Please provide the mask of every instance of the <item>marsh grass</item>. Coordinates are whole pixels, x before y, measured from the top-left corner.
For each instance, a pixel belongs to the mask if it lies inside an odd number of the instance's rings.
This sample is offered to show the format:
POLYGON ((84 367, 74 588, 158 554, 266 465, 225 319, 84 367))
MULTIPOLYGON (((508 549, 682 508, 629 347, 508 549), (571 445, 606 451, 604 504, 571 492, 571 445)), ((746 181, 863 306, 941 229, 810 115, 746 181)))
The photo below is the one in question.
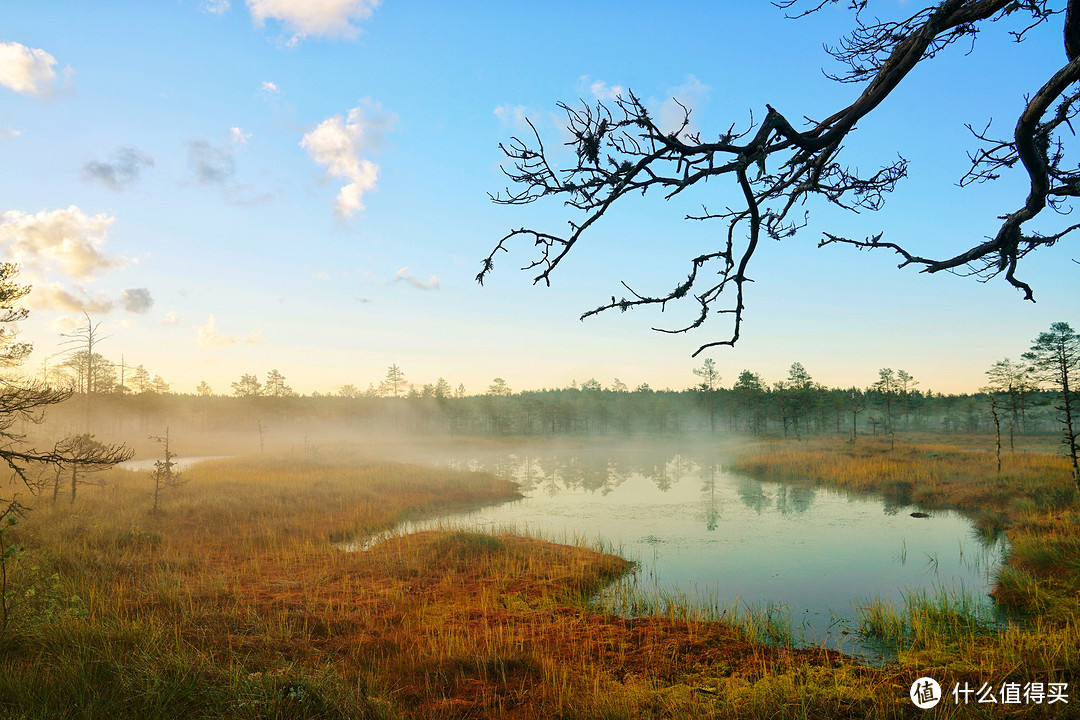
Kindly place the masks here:
MULTIPOLYGON (((596 543, 556 542, 495 530, 485 533, 451 528, 390 537, 360 553, 340 547, 442 507, 496 502, 516 497, 515 486, 492 476, 382 463, 326 448, 316 461, 282 457, 207 462, 187 470, 188 484, 165 499, 157 515, 150 512, 150 482, 138 473, 116 472, 72 506, 39 506, 16 531, 27 552, 13 572, 13 588, 37 590, 0 639, 0 718, 287 718, 769 718, 910 717, 907 687, 924 667, 940 667, 942 684, 955 679, 1057 679, 1075 676, 1076 624, 1036 617, 1025 626, 990 634, 958 632, 946 642, 929 631, 910 635, 894 666, 872 669, 826 649, 791 649, 778 615, 692 603, 674 596, 636 599, 641 613, 618 614, 596 601, 631 565, 596 543)), ((1049 596, 1039 568, 1050 560, 1034 552, 1015 584, 1022 602, 1049 596)), ((1060 554, 1073 527, 1040 505, 1024 516, 1032 534, 1060 533, 1060 554)))
MULTIPOLYGON (((929 668, 951 682, 1069 682, 1075 692, 1080 602, 1080 509, 1065 459, 1054 453, 1032 449, 1003 456, 1002 472, 998 475, 994 455, 980 438, 967 437, 948 445, 935 442, 890 443, 861 440, 856 444, 825 440, 807 444, 762 443, 748 450, 732 468, 766 479, 833 485, 864 492, 881 492, 890 502, 915 505, 923 509, 956 508, 971 517, 979 540, 988 543, 1007 537, 1006 563, 998 570, 992 597, 996 607, 965 593, 914 593, 906 596, 903 608, 873 600, 858 610, 859 632, 897 654, 894 666, 911 678, 929 668)), ((1016 709, 1017 714, 1065 717, 1076 709, 1029 706, 1016 709)), ((971 709, 938 706, 939 717, 962 717, 971 709)), ((996 704, 993 718, 1011 712, 996 704)), ((928 566, 936 565, 936 557, 927 557, 928 566)))
POLYGON ((17 530, 26 551, 11 586, 33 592, 0 641, 0 718, 243 718, 636 717, 711 716, 718 696, 687 689, 720 667, 744 677, 763 678, 767 668, 819 662, 754 644, 737 628, 685 618, 624 618, 594 607, 588 600, 630 567, 628 562, 601 549, 500 533, 442 530, 389 538, 365 552, 345 552, 334 544, 367 536, 438 508, 495 502, 517 497, 515 486, 494 476, 372 462, 327 450, 319 462, 282 458, 206 462, 187 470, 188 483, 151 512, 151 484, 142 474, 118 471, 72 506, 40 504, 17 530))
POLYGON ((790 609, 780 604, 748 604, 737 598, 733 601, 717 597, 714 590, 702 591, 696 588, 690 590, 663 585, 643 586, 625 577, 603 587, 592 599, 593 607, 600 611, 612 612, 618 615, 632 618, 661 617, 674 621, 692 623, 719 623, 740 631, 748 642, 778 648, 793 648, 801 644, 803 637, 795 632, 792 625, 790 609))
POLYGON ((732 464, 732 469, 755 476, 797 483, 818 482, 862 492, 878 492, 899 503, 916 505, 924 509, 959 508, 984 513, 987 524, 994 517, 1011 517, 1023 510, 1064 510, 1075 507, 1076 488, 1069 480, 1065 458, 1050 452, 1017 452, 1003 456, 1002 472, 998 475, 993 451, 941 443, 895 443, 862 439, 856 443, 823 439, 806 443, 766 442, 750 447, 732 464))
POLYGON ((861 636, 895 652, 914 647, 928 647, 936 643, 953 641, 959 638, 972 638, 997 632, 1008 625, 993 610, 988 601, 968 592, 940 589, 935 592, 924 590, 903 593, 903 608, 898 608, 891 602, 874 599, 857 608, 858 631, 861 636))

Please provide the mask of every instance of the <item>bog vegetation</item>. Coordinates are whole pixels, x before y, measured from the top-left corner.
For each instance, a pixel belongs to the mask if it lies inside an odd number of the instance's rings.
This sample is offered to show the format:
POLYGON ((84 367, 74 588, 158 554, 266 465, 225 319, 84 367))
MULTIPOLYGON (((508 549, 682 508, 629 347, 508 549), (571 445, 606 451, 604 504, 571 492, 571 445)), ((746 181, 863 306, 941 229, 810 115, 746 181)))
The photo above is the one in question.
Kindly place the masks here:
MULTIPOLYGON (((950 597, 911 597, 906 607, 870 606, 861 618, 860 630, 896 651, 896 661, 876 668, 824 649, 777 646, 764 618, 734 625, 716 622, 690 605, 667 605, 665 616, 621 617, 592 598, 603 585, 627 570, 628 562, 603 549, 516 536, 449 530, 394 537, 364 552, 349 545, 406 517, 464 504, 500 502, 516 496, 514 484, 489 475, 380 462, 348 449, 324 447, 317 459, 277 455, 203 462, 184 471, 188 483, 163 497, 157 513, 150 508, 151 484, 146 474, 112 469, 74 505, 38 498, 33 511, 4 537, 22 551, 8 566, 9 627, 1 639, 0 707, 4 717, 268 718, 437 717, 907 717, 911 707, 906 688, 929 667, 948 688, 954 683, 1069 682, 1076 675, 1078 568, 1075 562, 1078 519, 1066 462, 1054 453, 1018 452, 1008 478, 997 482, 992 454, 957 445, 867 442, 855 447, 827 439, 801 444, 772 440, 749 449, 739 463, 746 473, 845 483, 906 493, 925 505, 983 507, 1009 535, 1014 549, 998 583, 997 599, 1023 619, 1002 626, 950 597), (895 486, 881 483, 893 464, 912 468, 895 486)), ((1059 717, 1059 706, 1016 706, 1028 717, 1059 717)))
MULTIPOLYGON (((798 363, 772 386, 748 370, 725 388, 712 360, 692 371, 701 382, 681 392, 588 381, 563 389, 515 392, 497 377, 484 394, 468 394, 443 380, 418 388, 394 365, 379 386, 301 398, 278 372, 240 377, 227 397, 202 384, 195 396, 169 393, 166 381, 97 354, 97 327, 88 316, 74 353, 43 380, 11 373, 0 399, 1 454, 18 481, 0 511, 0 716, 7 718, 370 718, 909 717, 911 681, 929 672, 944 686, 1018 687, 1032 681, 1075 691, 1080 601, 1075 414, 1077 335, 1063 322, 1040 334, 1023 360, 994 363, 979 394, 947 396, 926 391, 907 372, 884 369, 870 388, 824 388, 798 363), (678 598, 618 597, 599 592, 631 567, 611 549, 508 534, 445 530, 395 536, 368 548, 363 541, 409 518, 518 498, 516 485, 496 476, 387 462, 384 457, 399 445, 493 446, 540 436, 630 436, 636 439, 689 433, 703 443, 744 436, 733 463, 738 471, 771 480, 841 486, 923 508, 961 508, 983 534, 1006 534, 1011 547, 992 594, 1006 621, 960 596, 911 594, 902 608, 872 602, 852 629, 889 650, 891 661, 874 666, 820 647, 798 647, 768 616, 722 616, 678 598), (143 473, 113 467, 136 452, 156 462, 143 473), (180 469, 176 456, 231 455, 180 469)), ((1075 705, 1045 702, 991 706, 994 716, 1058 717, 1075 705)), ((24 294, 7 266, 0 282, 11 321, 26 316, 14 304, 24 294)), ((938 717, 969 717, 974 708, 945 702, 938 717)), ((12 367, 28 352, 3 335, 12 367)))

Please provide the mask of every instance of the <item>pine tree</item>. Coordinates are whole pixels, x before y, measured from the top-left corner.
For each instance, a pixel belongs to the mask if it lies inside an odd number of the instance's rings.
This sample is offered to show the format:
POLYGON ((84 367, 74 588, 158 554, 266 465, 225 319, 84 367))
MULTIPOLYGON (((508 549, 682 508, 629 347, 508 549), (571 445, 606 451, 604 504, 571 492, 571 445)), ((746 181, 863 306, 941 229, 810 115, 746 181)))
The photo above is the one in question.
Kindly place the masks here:
POLYGON ((1080 371, 1080 337, 1067 322, 1057 322, 1052 325, 1049 332, 1041 332, 1023 358, 1031 365, 1033 376, 1041 382, 1051 385, 1059 394, 1058 410, 1061 414, 1060 420, 1064 428, 1062 441, 1071 462, 1074 481, 1080 491, 1080 464, 1078 464, 1077 423, 1074 419, 1080 394, 1076 390, 1077 376, 1080 371))

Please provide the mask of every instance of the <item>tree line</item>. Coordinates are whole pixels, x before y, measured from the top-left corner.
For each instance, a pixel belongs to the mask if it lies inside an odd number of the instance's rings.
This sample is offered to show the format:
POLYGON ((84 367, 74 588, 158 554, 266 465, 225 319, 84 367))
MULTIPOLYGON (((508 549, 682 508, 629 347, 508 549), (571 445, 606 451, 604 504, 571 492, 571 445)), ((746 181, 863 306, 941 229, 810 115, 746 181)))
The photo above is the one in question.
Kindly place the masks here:
MULTIPOLYGON (((946 395, 921 389, 919 380, 903 369, 883 368, 870 386, 825 387, 799 362, 792 363, 786 377, 768 384, 759 373, 744 369, 727 388, 712 358, 690 371, 699 381, 685 390, 654 390, 645 382, 632 390, 617 377, 606 388, 595 377, 563 388, 513 391, 503 378, 494 378, 484 393, 469 395, 461 383, 454 387, 444 378, 420 385, 410 382, 398 364, 389 365, 384 378, 363 390, 349 383, 331 393, 300 396, 276 367, 262 379, 247 372, 231 385, 231 397, 217 395, 205 380, 197 386, 195 406, 170 392, 169 382, 142 367, 109 361, 96 349, 103 340, 98 325, 86 314, 84 324, 65 335, 65 359, 42 374, 69 394, 82 396, 83 424, 89 428, 92 414, 123 418, 124 410, 136 410, 142 425, 162 424, 162 415, 199 415, 199 426, 255 421, 262 439, 265 420, 318 419, 366 429, 500 435, 564 435, 671 434, 685 432, 768 434, 799 438, 810 435, 848 435, 853 442, 865 434, 895 438, 897 432, 995 432, 998 461, 1005 440, 1012 446, 1016 435, 1060 430, 1079 487, 1080 471, 1077 461, 1077 374, 1080 370, 1080 338, 1067 322, 1054 323, 1048 332, 1040 333, 1020 359, 1005 358, 992 364, 986 372, 986 383, 976 394, 946 395), (117 400, 135 395, 132 408, 116 405, 117 400), (213 419, 208 419, 208 402, 214 401, 213 419)), ((29 352, 26 347, 9 342, 8 352, 20 362, 29 352)))
MULTIPOLYGON (((918 379, 904 369, 882 368, 870 386, 828 387, 816 380, 801 362, 792 363, 785 378, 768 383, 761 374, 746 369, 726 385, 711 358, 687 374, 699 382, 683 390, 654 390, 646 382, 632 389, 617 378, 606 386, 594 377, 562 388, 514 391, 503 378, 495 378, 483 392, 468 394, 461 383, 455 386, 442 377, 431 383, 413 384, 399 365, 389 365, 384 378, 363 390, 349 383, 329 393, 297 394, 280 371, 272 368, 263 378, 247 373, 231 384, 230 395, 215 394, 206 381, 200 384, 194 397, 147 389, 136 397, 117 389, 111 402, 152 415, 173 410, 204 417, 201 424, 250 420, 321 419, 365 428, 460 434, 528 435, 606 435, 644 433, 715 432, 802 437, 810 435, 841 435, 855 440, 866 435, 893 437, 898 432, 970 433, 998 431, 1002 437, 1053 431, 1067 418, 1071 427, 1075 418, 1076 333, 1065 323, 1056 323, 1059 355, 1036 342, 1019 360, 1006 358, 992 364, 985 373, 985 385, 976 393, 946 395, 924 389, 918 379), (1069 384, 1067 396, 1061 393, 1062 381, 1069 384)), ((111 400, 100 396, 94 402, 107 407, 111 400)))

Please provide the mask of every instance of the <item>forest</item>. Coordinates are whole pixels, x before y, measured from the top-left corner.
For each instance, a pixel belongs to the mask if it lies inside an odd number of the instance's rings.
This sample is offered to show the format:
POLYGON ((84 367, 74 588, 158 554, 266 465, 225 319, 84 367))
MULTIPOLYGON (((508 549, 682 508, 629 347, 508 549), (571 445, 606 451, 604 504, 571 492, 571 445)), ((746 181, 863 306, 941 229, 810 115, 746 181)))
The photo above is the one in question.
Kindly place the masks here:
POLYGON ((75 428, 90 412, 93 418, 110 418, 116 433, 136 428, 141 433, 171 426, 201 431, 244 428, 253 433, 270 428, 330 426, 343 430, 427 434, 519 436, 606 436, 711 432, 755 436, 878 436, 906 432, 943 434, 995 432, 995 415, 1002 437, 1055 432, 1060 420, 1053 383, 1042 382, 1029 364, 1007 358, 992 364, 983 378, 972 378, 972 385, 982 384, 980 392, 948 395, 921 388, 919 380, 904 370, 880 369, 878 381, 867 387, 829 388, 815 381, 801 363, 793 362, 787 377, 769 384, 760 374, 744 369, 730 386, 724 387, 714 361, 709 359, 686 374, 699 381, 681 390, 653 389, 645 382, 632 390, 616 378, 606 387, 594 377, 560 388, 513 391, 502 378, 495 378, 485 391, 469 394, 461 384, 454 387, 440 376, 434 383, 412 384, 400 367, 391 364, 383 380, 362 390, 351 383, 330 392, 301 396, 290 388, 284 375, 274 368, 261 381, 256 374, 243 374, 228 393, 216 394, 204 381, 194 394, 170 392, 168 382, 139 365, 121 375, 122 366, 97 353, 91 358, 78 351, 52 370, 49 377, 75 389, 75 399, 52 413, 53 421, 75 428))

